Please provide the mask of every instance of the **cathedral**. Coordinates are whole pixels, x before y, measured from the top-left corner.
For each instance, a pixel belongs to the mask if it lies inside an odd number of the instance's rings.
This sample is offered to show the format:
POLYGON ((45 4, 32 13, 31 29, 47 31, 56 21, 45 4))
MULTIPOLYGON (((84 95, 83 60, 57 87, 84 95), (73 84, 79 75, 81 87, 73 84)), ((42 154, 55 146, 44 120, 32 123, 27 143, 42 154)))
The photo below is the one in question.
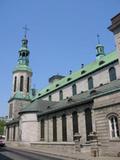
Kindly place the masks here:
POLYGON ((58 75, 54 75, 49 78, 49 84, 41 90, 37 91, 31 88, 32 71, 29 65, 29 58, 30 52, 28 48, 28 42, 26 34, 22 40, 22 45, 19 52, 18 62, 12 73, 13 73, 13 79, 12 86, 13 84, 12 94, 8 102, 9 104, 9 120, 6 125, 6 137, 7 143, 18 145, 26 145, 48 151, 53 150, 56 152, 69 152, 67 153, 78 152, 90 154, 92 153, 96 156, 120 156, 120 13, 111 19, 111 24, 108 28, 113 34, 115 38, 116 49, 110 53, 106 54, 104 50, 104 46, 98 43, 96 47, 96 60, 86 65, 82 65, 78 71, 74 72, 70 72, 70 74, 66 76, 58 75))

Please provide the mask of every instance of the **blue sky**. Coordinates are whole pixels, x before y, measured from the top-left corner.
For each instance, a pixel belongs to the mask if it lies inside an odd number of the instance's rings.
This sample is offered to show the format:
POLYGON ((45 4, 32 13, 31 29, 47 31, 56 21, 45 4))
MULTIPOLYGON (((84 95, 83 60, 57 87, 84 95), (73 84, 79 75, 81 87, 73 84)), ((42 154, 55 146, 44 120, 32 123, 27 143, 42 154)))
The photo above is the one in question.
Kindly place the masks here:
POLYGON ((17 63, 18 51, 21 46, 21 39, 23 38, 24 32, 22 28, 26 23, 30 30, 27 36, 29 41, 30 57, 30 65, 33 71, 32 85, 39 89, 45 87, 48 83, 48 78, 53 75, 58 73, 64 75, 69 74, 69 70, 75 71, 80 69, 82 63, 87 64, 95 60, 96 51, 95 48, 97 41, 96 35, 99 33, 101 42, 105 47, 105 52, 107 53, 115 49, 115 45, 114 38, 111 32, 108 31, 107 28, 110 24, 110 19, 115 15, 120 12, 120 1, 118 0, 76 0, 0 0, 0 56, 1 54, 0 71, 0 116, 5 116, 8 112, 8 104, 7 102, 11 95, 12 81, 12 71, 17 63))

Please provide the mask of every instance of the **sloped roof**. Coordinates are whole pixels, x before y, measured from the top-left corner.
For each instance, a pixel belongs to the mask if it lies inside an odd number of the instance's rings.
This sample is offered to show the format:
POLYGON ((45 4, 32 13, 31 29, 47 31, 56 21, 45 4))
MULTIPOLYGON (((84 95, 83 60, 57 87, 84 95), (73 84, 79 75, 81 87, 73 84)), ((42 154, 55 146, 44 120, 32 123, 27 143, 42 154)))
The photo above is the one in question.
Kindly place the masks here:
POLYGON ((7 122, 6 121, 6 126, 8 126, 14 124, 19 123, 19 117, 16 118, 11 120, 7 122))
POLYGON ((18 91, 9 99, 8 103, 9 102, 13 99, 17 99, 22 100, 31 101, 32 97, 31 95, 26 95, 25 97, 25 94, 24 96, 22 92, 18 91))
POLYGON ((58 81, 53 83, 54 84, 50 84, 46 87, 39 91, 37 95, 33 100, 37 99, 36 98, 44 96, 51 92, 52 92, 57 89, 62 87, 70 83, 75 81, 76 80, 81 78, 93 72, 95 72, 95 71, 104 67, 111 63, 112 63, 117 60, 118 60, 118 56, 116 52, 117 51, 114 51, 110 53, 103 57, 99 60, 98 59, 92 63, 89 64, 85 66, 78 71, 74 72, 73 73, 58 81))
POLYGON ((32 103, 28 105, 19 112, 19 114, 23 113, 34 112, 39 112, 40 113, 47 109, 53 105, 57 103, 57 102, 48 101, 39 99, 36 99, 36 100, 32 102, 32 103))

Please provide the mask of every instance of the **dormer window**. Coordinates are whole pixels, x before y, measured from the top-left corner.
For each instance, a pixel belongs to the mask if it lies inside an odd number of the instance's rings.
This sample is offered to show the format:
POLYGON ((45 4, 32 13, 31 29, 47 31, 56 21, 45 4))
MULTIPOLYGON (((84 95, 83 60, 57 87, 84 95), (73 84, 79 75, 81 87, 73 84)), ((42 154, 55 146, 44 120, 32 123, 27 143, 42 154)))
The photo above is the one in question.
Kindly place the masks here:
POLYGON ((87 71, 83 70, 82 69, 81 74, 83 74, 87 71))
POLYGON ((46 92, 50 91, 48 90, 50 89, 46 89, 46 92))
POLYGON ((40 93, 37 95, 40 96, 42 94, 40 93))
POLYGON ((60 84, 56 84, 56 87, 60 86, 58 85, 60 84))
POLYGON ((100 62, 99 60, 99 65, 101 65, 105 63, 105 61, 101 60, 100 62))
POLYGON ((67 81, 69 81, 73 78, 68 77, 70 78, 67 78, 67 81))

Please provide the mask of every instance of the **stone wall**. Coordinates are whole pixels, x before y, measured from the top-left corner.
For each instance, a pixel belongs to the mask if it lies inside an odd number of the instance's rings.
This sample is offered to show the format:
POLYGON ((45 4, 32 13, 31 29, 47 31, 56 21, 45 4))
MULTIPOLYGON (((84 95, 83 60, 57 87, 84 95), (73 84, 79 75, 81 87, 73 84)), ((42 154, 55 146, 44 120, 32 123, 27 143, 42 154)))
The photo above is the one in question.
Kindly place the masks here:
POLYGON ((39 134, 38 129, 39 128, 38 125, 39 125, 37 120, 37 116, 36 113, 26 113, 28 114, 24 114, 21 116, 20 123, 20 127, 22 131, 21 136, 21 141, 26 142, 34 142, 38 141, 38 132, 39 134))
MULTIPOLYGON (((120 138, 115 138, 110 136, 110 132, 109 119, 108 119, 110 115, 117 115, 118 119, 118 124, 120 128, 120 93, 118 92, 119 93, 115 93, 108 95, 96 98, 94 101, 95 122, 97 135, 98 135, 98 140, 101 144, 102 154, 104 155, 117 156, 118 152, 120 152, 120 138)), ((120 133, 120 129, 119 127, 119 131, 120 133)))

